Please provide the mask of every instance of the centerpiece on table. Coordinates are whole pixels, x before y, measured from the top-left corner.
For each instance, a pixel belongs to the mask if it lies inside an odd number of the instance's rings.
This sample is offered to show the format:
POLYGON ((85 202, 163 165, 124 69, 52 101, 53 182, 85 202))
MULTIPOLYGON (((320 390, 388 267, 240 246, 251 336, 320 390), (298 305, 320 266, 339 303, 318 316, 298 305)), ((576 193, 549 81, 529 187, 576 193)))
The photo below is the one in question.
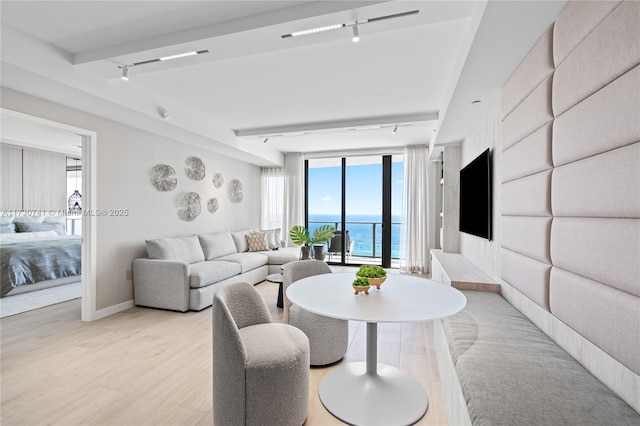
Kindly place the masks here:
POLYGON ((357 278, 353 281, 352 285, 355 291, 355 294, 358 295, 358 293, 363 292, 366 294, 370 294, 368 292, 370 288, 370 284, 366 278, 357 278))
POLYGON ((324 260, 326 252, 326 242, 332 239, 335 235, 336 228, 331 225, 323 225, 315 229, 311 235, 305 226, 295 225, 290 230, 289 234, 292 242, 297 245, 301 245, 301 251, 300 260, 307 260, 311 259, 310 255, 312 245, 314 250, 314 258, 317 260, 324 260))
POLYGON ((367 279, 369 285, 375 286, 379 290, 381 285, 386 279, 387 272, 380 266, 374 265, 362 265, 356 273, 356 277, 367 279))

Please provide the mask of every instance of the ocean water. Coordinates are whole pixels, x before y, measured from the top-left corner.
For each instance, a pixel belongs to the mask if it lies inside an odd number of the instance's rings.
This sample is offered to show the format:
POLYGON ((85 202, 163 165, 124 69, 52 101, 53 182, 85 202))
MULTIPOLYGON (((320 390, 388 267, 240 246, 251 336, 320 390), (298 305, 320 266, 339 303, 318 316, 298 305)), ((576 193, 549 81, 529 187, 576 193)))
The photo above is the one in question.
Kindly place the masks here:
MULTIPOLYGON (((382 257, 382 234, 381 217, 374 215, 346 215, 346 229, 349 233, 350 239, 354 244, 353 255, 357 256, 378 257, 382 257)), ((309 229, 312 233, 317 227, 328 224, 335 226, 340 230, 340 217, 337 215, 309 215, 309 229)), ((400 252, 400 234, 401 228, 399 216, 392 216, 391 247, 391 258, 399 258, 400 252)))

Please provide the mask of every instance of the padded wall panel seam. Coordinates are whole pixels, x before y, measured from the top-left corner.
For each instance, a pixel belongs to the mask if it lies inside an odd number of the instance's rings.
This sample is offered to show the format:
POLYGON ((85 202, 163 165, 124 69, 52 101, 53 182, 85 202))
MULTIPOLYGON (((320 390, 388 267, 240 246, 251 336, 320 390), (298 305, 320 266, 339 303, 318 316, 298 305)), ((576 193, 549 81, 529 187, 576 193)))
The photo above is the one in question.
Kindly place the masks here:
POLYGON ((523 61, 522 61, 503 88, 502 99, 502 119, 506 118, 509 114, 519 106, 523 100, 541 84, 554 70, 552 54, 553 24, 539 40, 523 61))
POLYGON ((579 103, 640 63, 640 8, 640 2, 633 1, 623 3, 601 22, 565 60, 554 72, 552 106, 554 115, 558 116, 573 106, 579 103))
POLYGON ((568 3, 555 21, 554 26, 553 40, 552 41, 554 66, 557 68, 584 39, 588 37, 603 20, 614 10, 621 4, 621 1, 616 2, 612 1, 597 1, 583 2, 568 2, 568 3))
POLYGON ((506 183, 501 185, 501 215, 524 216, 540 216, 544 217, 551 216, 551 192, 550 188, 552 170, 542 172, 506 183))
POLYGON ((545 263, 551 263, 550 248, 551 217, 504 216, 502 218, 502 247, 545 263))
POLYGON ((501 250, 501 279, 509 284, 525 295, 537 304, 549 311, 549 277, 552 265, 532 258, 502 247, 501 250))
POLYGON ((551 108, 551 92, 553 73, 530 93, 512 113, 502 121, 503 133, 502 147, 503 151, 510 147, 553 120, 553 116, 551 108))
POLYGON ((550 273, 550 289, 549 296, 551 313, 570 327, 636 373, 640 374, 640 307, 640 298, 634 296, 603 284, 580 276, 554 266, 550 273))
POLYGON ((555 119, 553 123, 553 133, 552 156, 554 165, 558 166, 603 152, 637 142, 640 138, 640 65, 620 77, 555 119))
POLYGON ((521 178, 533 175, 543 171, 549 170, 553 167, 551 142, 552 132, 552 122, 544 126, 506 150, 502 154, 502 183, 506 183, 521 178))
POLYGON ((552 201, 552 210, 555 217, 596 217, 619 218, 640 218, 640 143, 633 144, 560 166, 555 168, 552 177, 551 193, 552 201))
POLYGON ((640 297, 640 227, 640 219, 584 218, 570 218, 554 217, 551 228, 551 260, 553 265, 573 273, 602 283, 640 297))

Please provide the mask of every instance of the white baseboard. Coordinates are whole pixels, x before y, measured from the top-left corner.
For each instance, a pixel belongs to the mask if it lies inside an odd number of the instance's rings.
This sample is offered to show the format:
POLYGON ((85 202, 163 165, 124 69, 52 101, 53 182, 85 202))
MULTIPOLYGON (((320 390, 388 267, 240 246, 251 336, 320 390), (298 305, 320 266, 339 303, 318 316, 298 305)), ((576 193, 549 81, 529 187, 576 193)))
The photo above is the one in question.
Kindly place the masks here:
POLYGON ((127 301, 126 301, 119 304, 115 305, 96 311, 95 320, 103 318, 114 314, 134 307, 135 305, 134 300, 132 299, 127 301))

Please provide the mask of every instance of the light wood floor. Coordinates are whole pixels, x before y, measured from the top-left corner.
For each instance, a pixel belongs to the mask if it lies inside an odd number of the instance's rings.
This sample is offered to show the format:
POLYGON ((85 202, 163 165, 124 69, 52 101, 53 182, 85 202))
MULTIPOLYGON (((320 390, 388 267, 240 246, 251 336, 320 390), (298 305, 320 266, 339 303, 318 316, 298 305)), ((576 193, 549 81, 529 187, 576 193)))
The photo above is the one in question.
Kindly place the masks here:
MULTIPOLYGON (((198 312, 179 313, 145 308, 134 308, 91 323, 80 322, 80 300, 75 300, 0 320, 1 382, 0 422, 3 426, 48 424, 60 425, 212 425, 211 308, 198 312)), ((432 341, 431 323, 418 324, 404 323, 400 324, 384 324, 379 327, 379 362, 398 367, 411 374, 423 385, 429 396, 429 408, 419 425, 444 425, 448 423, 432 341)), ((325 410, 318 398, 318 385, 330 368, 311 368, 310 404, 306 425, 332 425, 343 424, 325 410)), ((353 321, 350 325, 350 343, 345 361, 364 361, 366 325, 353 321)), ((275 321, 282 321, 282 310, 275 307, 278 284, 264 282, 256 286, 265 299, 275 321)))

